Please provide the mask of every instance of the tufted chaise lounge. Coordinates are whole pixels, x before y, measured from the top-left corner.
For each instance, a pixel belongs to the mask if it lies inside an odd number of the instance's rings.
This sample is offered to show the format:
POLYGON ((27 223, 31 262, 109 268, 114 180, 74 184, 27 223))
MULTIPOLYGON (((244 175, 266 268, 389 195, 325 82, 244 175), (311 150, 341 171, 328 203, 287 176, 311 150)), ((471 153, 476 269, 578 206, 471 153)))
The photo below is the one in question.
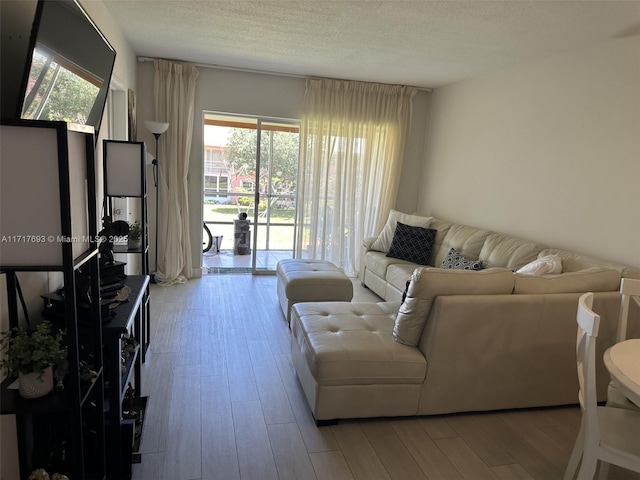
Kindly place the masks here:
POLYGON ((292 357, 293 363, 316 421, 331 420, 339 418, 390 416, 395 415, 414 415, 426 373, 427 360, 418 349, 396 342, 392 336, 395 315, 400 303, 366 303, 324 302, 320 303, 300 303, 293 306, 292 313, 292 357))

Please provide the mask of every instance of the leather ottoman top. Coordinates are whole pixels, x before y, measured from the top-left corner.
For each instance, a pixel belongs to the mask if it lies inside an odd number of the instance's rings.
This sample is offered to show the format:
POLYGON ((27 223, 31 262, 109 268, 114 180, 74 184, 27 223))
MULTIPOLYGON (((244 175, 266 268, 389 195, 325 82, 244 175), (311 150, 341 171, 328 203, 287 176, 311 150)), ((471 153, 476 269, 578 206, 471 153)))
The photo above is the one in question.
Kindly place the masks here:
POLYGON ((278 280, 282 285, 288 299, 293 302, 298 301, 323 301, 327 300, 348 301, 353 298, 353 285, 350 279, 336 266, 330 262, 321 260, 286 259, 278 262, 276 273, 278 280))
POLYGON ((400 302, 369 303, 326 302, 313 302, 295 304, 292 311, 292 333, 294 337, 292 348, 298 348, 303 352, 312 375, 320 385, 413 384, 423 383, 426 373, 426 359, 417 348, 401 344, 394 340, 392 334, 395 316, 400 302))

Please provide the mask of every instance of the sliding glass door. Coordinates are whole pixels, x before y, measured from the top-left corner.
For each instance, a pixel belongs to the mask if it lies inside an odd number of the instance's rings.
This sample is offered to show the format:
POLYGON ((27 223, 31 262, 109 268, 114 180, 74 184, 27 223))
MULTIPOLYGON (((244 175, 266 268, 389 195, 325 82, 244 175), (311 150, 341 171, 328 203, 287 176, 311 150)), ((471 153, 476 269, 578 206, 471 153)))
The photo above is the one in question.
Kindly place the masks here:
POLYGON ((214 247, 203 255, 203 265, 214 272, 218 269, 251 269, 252 273, 274 273, 278 260, 293 257, 294 240, 296 231, 295 201, 299 147, 298 140, 299 125, 288 121, 207 113, 204 120, 204 141, 203 218, 214 239, 214 247))

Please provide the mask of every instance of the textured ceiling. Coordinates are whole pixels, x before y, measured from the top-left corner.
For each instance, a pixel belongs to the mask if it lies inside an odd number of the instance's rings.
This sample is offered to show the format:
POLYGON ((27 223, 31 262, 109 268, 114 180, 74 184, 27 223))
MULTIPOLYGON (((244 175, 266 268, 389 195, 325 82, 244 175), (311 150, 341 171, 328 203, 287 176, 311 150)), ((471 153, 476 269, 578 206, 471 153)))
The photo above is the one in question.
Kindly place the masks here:
POLYGON ((640 0, 624 1, 506 0, 502 1, 308 0, 195 0, 103 0, 137 55, 237 68, 309 76, 316 76, 430 87, 437 87, 514 65, 581 48, 614 38, 634 36, 640 43, 640 0))

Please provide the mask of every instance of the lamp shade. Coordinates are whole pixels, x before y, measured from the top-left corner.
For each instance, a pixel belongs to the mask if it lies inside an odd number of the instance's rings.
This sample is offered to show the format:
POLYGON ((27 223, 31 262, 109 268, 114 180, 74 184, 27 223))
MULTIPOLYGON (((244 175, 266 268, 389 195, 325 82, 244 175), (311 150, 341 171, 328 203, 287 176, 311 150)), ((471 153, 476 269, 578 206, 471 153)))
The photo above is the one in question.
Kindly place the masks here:
POLYGON ((147 121, 149 120, 145 121, 145 125, 148 130, 155 135, 159 135, 163 133, 168 129, 169 125, 170 124, 166 122, 152 121, 147 121))
POLYGON ((145 187, 143 183, 143 173, 146 157, 146 150, 144 142, 131 142, 111 140, 103 140, 103 149, 105 184, 105 194, 111 196, 130 196, 134 197, 143 195, 145 187))

